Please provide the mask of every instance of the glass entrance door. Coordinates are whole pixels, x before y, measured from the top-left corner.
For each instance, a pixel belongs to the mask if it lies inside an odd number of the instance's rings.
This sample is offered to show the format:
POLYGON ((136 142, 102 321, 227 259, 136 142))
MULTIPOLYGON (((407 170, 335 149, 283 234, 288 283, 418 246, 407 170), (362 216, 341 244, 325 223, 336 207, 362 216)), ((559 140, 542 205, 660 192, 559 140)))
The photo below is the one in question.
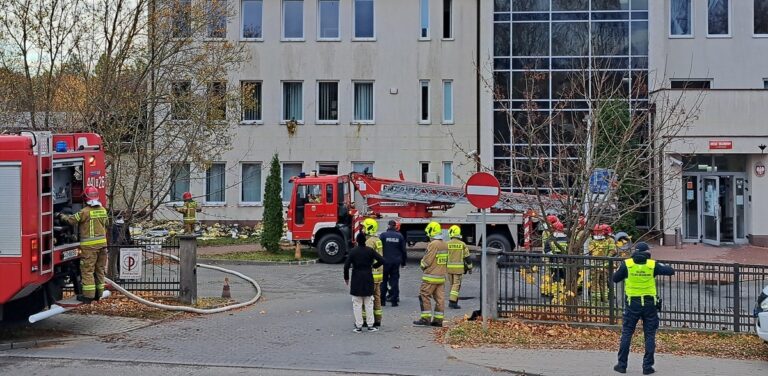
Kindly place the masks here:
POLYGON ((720 225, 719 182, 719 177, 715 176, 703 177, 703 190, 702 205, 703 219, 702 223, 703 227, 703 242, 707 244, 716 245, 720 245, 720 225))

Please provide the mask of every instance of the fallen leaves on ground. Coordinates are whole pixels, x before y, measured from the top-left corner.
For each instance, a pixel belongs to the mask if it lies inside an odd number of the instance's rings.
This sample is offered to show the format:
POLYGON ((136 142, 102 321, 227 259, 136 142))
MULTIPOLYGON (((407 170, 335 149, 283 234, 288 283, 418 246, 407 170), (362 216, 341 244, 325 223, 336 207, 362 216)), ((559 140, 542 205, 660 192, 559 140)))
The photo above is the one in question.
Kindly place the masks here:
MULTIPOLYGON (((78 314, 95 314, 109 316, 114 316, 136 318, 154 320, 159 320, 181 314, 194 315, 190 313, 183 313, 176 311, 165 310, 148 306, 130 299, 123 295, 114 291, 112 296, 106 299, 95 302, 89 305, 83 305, 69 311, 78 314)), ((213 297, 198 298, 195 307, 205 309, 216 308, 235 303, 232 299, 213 297)), ((159 296, 139 293, 138 295, 147 300, 158 303, 167 305, 180 306, 184 306, 176 297, 168 296, 159 296)))
MULTIPOLYGON (((535 349, 561 349, 617 351, 621 332, 612 329, 576 327, 567 325, 534 324, 513 319, 506 321, 489 321, 489 330, 483 333, 481 322, 463 320, 447 328, 437 331, 437 340, 454 348, 488 346, 535 349)), ((658 331, 656 352, 681 355, 768 361, 768 346, 754 334, 719 333, 680 331, 658 331)), ((644 352, 644 337, 642 333, 642 326, 639 324, 632 341, 632 352, 644 352)))

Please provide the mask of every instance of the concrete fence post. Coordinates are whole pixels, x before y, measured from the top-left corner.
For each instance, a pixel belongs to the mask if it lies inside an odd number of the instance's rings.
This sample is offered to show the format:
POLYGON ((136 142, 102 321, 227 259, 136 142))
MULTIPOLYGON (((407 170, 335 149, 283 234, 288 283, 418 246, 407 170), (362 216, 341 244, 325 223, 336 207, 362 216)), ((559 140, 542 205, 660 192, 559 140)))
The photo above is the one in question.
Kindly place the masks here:
POLYGON ((486 305, 483 309, 489 319, 494 319, 498 317, 499 280, 499 276, 498 257, 500 253, 499 250, 488 248, 486 254, 486 258, 482 261, 486 263, 486 271, 487 275, 482 278, 487 278, 486 287, 486 291, 481 292, 488 298, 485 300, 486 305))
POLYGON ((197 279, 196 268, 197 250, 196 235, 179 235, 179 273, 180 283, 179 298, 181 302, 190 305, 196 304, 197 296, 197 279))

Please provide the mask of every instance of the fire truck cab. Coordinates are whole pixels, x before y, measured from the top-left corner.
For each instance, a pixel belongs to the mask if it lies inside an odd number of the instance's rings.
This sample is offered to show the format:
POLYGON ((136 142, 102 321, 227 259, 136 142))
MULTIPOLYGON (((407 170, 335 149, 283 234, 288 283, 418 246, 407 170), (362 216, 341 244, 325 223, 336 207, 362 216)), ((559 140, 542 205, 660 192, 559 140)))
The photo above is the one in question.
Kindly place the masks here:
POLYGON ((90 133, 54 134, 47 132, 22 132, 15 135, 0 135, 0 200, 5 208, 0 213, 0 300, 0 319, 18 320, 40 311, 62 298, 62 291, 65 285, 72 284, 77 294, 80 290, 79 245, 77 229, 56 219, 58 213, 77 213, 84 205, 82 193, 87 185, 99 188, 100 202, 106 203, 105 190, 106 182, 104 153, 100 136, 90 133))

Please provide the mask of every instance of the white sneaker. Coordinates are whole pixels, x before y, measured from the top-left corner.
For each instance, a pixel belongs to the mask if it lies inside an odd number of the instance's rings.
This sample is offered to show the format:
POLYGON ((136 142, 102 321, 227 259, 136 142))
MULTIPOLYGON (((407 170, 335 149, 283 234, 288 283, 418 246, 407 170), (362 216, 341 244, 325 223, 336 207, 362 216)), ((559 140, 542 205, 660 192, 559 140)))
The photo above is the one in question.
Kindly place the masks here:
POLYGON ((377 332, 379 329, 376 327, 371 326, 369 327, 368 328, 368 332, 377 332))
POLYGON ((355 327, 353 330, 354 333, 360 333, 362 332, 362 328, 358 327, 355 327))

